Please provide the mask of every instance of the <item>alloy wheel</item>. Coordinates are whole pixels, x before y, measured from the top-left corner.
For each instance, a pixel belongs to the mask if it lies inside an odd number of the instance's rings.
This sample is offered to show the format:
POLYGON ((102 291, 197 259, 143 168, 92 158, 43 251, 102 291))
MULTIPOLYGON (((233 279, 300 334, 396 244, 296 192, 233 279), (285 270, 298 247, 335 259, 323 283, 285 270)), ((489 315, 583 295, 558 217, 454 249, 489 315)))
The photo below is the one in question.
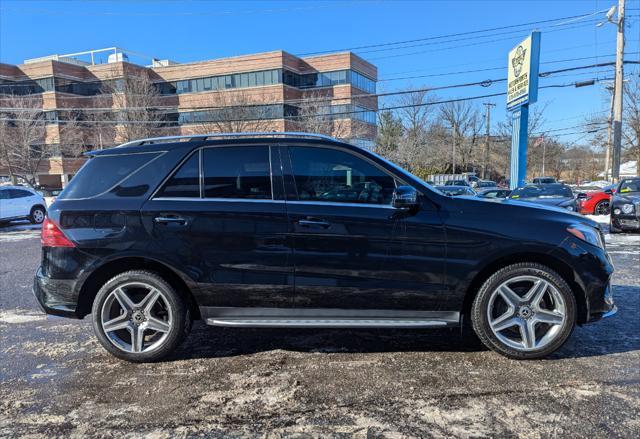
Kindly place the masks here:
POLYGON ((32 214, 33 219, 35 223, 39 224, 43 222, 45 217, 45 213, 43 210, 39 209, 35 209, 32 214))
POLYGON ((598 215, 608 215, 610 212, 610 202, 608 201, 602 201, 596 205, 595 214, 598 215))
POLYGON ((487 310, 488 322, 492 332, 499 341, 508 346, 519 351, 531 351, 544 348, 556 339, 567 319, 566 305, 562 296, 556 287, 546 280, 537 276, 528 275, 511 278, 499 285, 491 294, 487 310))
POLYGON ((167 298, 164 293, 154 286, 141 282, 132 282, 117 287, 111 291, 105 300, 100 313, 102 330, 113 345, 122 350, 129 353, 144 353, 152 351, 160 347, 168 336, 173 324, 173 314, 167 298))

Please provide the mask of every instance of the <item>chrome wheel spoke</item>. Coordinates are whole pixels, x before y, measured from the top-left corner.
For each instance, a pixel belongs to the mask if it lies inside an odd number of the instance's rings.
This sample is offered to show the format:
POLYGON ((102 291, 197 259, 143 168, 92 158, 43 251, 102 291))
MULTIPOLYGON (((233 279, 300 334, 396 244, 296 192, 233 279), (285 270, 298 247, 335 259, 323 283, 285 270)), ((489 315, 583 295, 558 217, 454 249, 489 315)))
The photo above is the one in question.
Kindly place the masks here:
POLYGON ((507 304, 511 307, 516 308, 523 299, 515 292, 505 284, 501 285, 498 290, 498 291, 507 304))
POLYGON ((538 279, 524 296, 524 300, 534 305, 538 305, 546 292, 548 286, 547 282, 541 279, 538 279))
POLYGON ((141 309, 143 309, 146 314, 149 314, 159 298, 160 298, 161 294, 157 289, 152 289, 147 294, 136 306, 141 309))
POLYGON ((146 329, 152 330, 164 333, 168 333, 171 327, 170 324, 166 322, 155 317, 148 317, 146 324, 146 329))
POLYGON ((494 320, 490 322, 490 324, 494 331, 501 331, 510 327, 514 326, 518 324, 518 319, 514 318, 514 310, 515 309, 511 308, 500 316, 494 320))
POLYGON ((117 300, 124 311, 130 311, 134 308, 134 304, 123 289, 121 288, 116 288, 113 292, 114 295, 117 300))
POLYGON ((130 324, 128 313, 124 313, 106 322, 103 322, 102 325, 104 332, 107 333, 123 329, 128 328, 130 324))
POLYGON ((561 325, 564 320, 564 316, 561 314, 549 311, 543 310, 537 310, 535 316, 535 321, 548 324, 555 325, 561 325))
POLYGON ((131 338, 131 350, 135 353, 139 353, 143 351, 144 345, 144 328, 140 326, 135 326, 133 324, 130 328, 131 338))
POLYGON ((520 332, 522 340, 522 343, 525 348, 530 349, 535 348, 536 344, 535 322, 530 320, 520 322, 520 332))

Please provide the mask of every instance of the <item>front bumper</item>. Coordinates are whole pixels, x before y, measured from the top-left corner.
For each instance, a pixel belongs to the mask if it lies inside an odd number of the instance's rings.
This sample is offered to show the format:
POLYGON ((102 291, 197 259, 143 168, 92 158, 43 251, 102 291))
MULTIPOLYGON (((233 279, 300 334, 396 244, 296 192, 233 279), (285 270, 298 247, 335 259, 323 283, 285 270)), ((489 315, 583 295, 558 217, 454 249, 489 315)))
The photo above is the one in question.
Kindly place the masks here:
POLYGON ((640 231, 640 219, 637 215, 632 213, 633 214, 617 214, 619 215, 611 214, 611 222, 612 226, 619 230, 630 231, 640 231))
POLYGON ((81 318, 77 313, 77 297, 74 293, 75 289, 75 281, 66 279, 52 279, 44 275, 41 266, 35 274, 33 286, 33 292, 41 308, 45 313, 64 317, 77 318, 81 318))

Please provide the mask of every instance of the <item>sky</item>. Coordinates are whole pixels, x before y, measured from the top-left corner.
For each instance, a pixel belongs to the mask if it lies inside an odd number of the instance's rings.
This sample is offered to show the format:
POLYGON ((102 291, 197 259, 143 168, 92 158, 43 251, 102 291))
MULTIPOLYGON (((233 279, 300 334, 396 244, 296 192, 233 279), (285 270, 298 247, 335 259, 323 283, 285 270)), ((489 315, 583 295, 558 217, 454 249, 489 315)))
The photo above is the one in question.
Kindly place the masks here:
MULTIPOLYGON (((0 62, 20 65, 25 59, 54 54, 63 54, 115 46, 151 57, 187 62, 283 49, 296 55, 349 49, 378 66, 378 92, 437 87, 506 78, 507 52, 533 30, 542 31, 540 72, 614 61, 616 27, 608 22, 598 27, 596 23, 604 20, 604 11, 616 4, 618 0, 458 1, 233 1, 32 1, 0 0, 0 62), (588 18, 562 20, 507 28, 503 27, 573 16, 594 13, 588 18), (411 40, 420 40, 402 44, 387 44, 411 40), (468 33, 496 28, 489 32, 468 33)), ((594 86, 541 88, 536 108, 544 108, 544 130, 566 141, 580 143, 588 138, 580 124, 591 115, 607 114, 609 94, 605 87, 607 79, 613 76, 612 66, 556 74, 540 79, 540 85, 561 85, 592 79, 600 80, 594 86)), ((640 61, 640 0, 627 0, 626 59, 640 61)), ((433 92, 439 100, 505 92, 506 82, 488 82, 483 86, 443 89, 433 92)), ((491 121, 503 121, 507 116, 505 96, 476 100, 478 107, 484 102, 495 102, 491 121)), ((625 75, 639 75, 640 66, 625 66, 625 75)), ((381 107, 397 104, 397 96, 381 99, 381 107)))

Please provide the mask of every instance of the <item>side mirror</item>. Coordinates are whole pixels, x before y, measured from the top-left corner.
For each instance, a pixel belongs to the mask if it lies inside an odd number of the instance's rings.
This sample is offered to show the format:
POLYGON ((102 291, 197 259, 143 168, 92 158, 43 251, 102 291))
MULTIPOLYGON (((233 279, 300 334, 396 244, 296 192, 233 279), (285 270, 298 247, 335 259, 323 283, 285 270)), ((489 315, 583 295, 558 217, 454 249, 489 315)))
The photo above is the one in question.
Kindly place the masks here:
POLYGON ((410 209, 418 207, 418 194, 415 188, 408 186, 398 186, 395 190, 393 194, 392 201, 392 206, 397 209, 410 209))
POLYGON ((589 196, 586 193, 582 192, 577 194, 577 199, 585 199, 589 196))
POLYGON ((611 189, 606 189, 604 192, 604 193, 609 195, 613 195, 613 190, 611 189))

